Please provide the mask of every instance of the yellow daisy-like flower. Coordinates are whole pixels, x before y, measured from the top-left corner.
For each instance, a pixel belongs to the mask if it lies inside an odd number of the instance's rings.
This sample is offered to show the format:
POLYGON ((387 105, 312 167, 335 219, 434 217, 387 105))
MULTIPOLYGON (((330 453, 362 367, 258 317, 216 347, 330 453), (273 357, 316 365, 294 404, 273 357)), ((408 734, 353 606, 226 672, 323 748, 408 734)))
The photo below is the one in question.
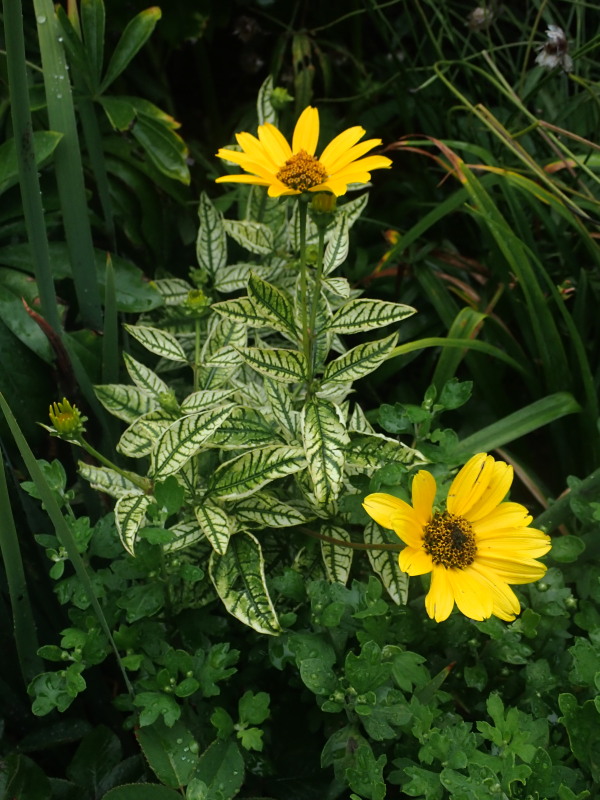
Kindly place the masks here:
POLYGON ((372 139, 359 143, 366 131, 360 126, 349 128, 334 138, 325 148, 319 157, 315 156, 319 135, 319 114, 316 108, 308 106, 301 114, 295 126, 291 146, 276 126, 266 123, 258 127, 258 139, 246 131, 235 135, 242 152, 222 148, 217 152, 217 157, 238 164, 246 173, 217 177, 216 182, 246 183, 267 186, 269 196, 274 197, 312 192, 330 191, 337 197, 346 193, 348 184, 369 182, 371 170, 391 167, 391 159, 379 155, 363 156, 381 143, 381 139, 372 139))
POLYGON ((511 622, 520 611, 520 604, 509 584, 524 584, 536 581, 544 575, 546 567, 536 560, 551 548, 551 539, 542 532, 528 527, 532 519, 523 505, 512 502, 502 502, 512 483, 513 471, 511 466, 483 452, 471 458, 457 474, 448 493, 445 511, 436 511, 433 506, 436 493, 436 479, 428 471, 420 470, 412 481, 412 505, 389 494, 377 493, 365 497, 364 509, 382 527, 394 530, 407 546, 399 555, 400 569, 412 576, 431 573, 431 585, 425 600, 427 614, 438 622, 448 619, 455 603, 464 615, 475 620, 483 620, 493 615, 511 622))
POLYGON ((70 436, 77 433, 81 433, 85 431, 84 423, 88 419, 79 410, 75 405, 70 403, 65 397, 63 400, 52 404, 49 409, 49 418, 55 432, 60 435, 70 436))

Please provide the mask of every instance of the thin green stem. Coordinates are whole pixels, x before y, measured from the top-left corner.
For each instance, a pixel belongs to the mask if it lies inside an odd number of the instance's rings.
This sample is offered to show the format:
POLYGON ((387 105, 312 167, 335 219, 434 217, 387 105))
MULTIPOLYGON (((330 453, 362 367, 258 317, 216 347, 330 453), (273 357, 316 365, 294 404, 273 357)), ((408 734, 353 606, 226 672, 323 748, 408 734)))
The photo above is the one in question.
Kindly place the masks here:
POLYGON ((318 234, 318 240, 317 261, 315 274, 314 287, 311 301, 310 316, 308 325, 309 343, 309 356, 308 367, 309 385, 314 375, 315 359, 314 344, 315 346, 315 329, 320 293, 321 281, 323 269, 323 264, 324 248, 326 224, 317 222, 318 234))
POLYGON ((350 542, 341 540, 318 533, 308 528, 303 527, 299 529, 305 534, 311 537, 342 547, 359 550, 388 551, 400 552, 404 547, 400 545, 388 544, 373 544, 361 542, 350 542))
POLYGON ((193 385, 194 391, 198 391, 199 381, 200 348, 200 335, 201 331, 200 324, 200 319, 195 319, 195 348, 194 355, 193 378, 193 385))
POLYGON ((301 302, 302 324, 302 333, 303 349, 306 360, 307 366, 310 369, 311 348, 308 317, 308 288, 306 243, 307 233, 307 201, 302 197, 300 197, 298 206, 299 222, 300 256, 300 286, 301 302))
POLYGON ((150 488, 150 484, 149 480, 127 470, 124 470, 105 457, 84 439, 83 437, 79 436, 76 441, 86 452, 106 467, 113 470, 125 478, 133 483, 145 492, 150 488))

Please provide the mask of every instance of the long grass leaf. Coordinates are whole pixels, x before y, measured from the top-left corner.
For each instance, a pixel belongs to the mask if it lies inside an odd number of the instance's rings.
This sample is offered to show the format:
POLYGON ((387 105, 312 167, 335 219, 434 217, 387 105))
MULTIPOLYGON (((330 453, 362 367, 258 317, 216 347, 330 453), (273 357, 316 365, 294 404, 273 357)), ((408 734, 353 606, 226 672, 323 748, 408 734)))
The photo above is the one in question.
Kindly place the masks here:
POLYGON ((428 337, 399 345, 390 353, 389 359, 399 356, 405 355, 418 350, 435 347, 458 349, 462 351, 469 350, 477 351, 501 360, 519 372, 525 374, 527 370, 526 366, 520 363, 499 348, 487 342, 473 339, 434 337, 428 337))

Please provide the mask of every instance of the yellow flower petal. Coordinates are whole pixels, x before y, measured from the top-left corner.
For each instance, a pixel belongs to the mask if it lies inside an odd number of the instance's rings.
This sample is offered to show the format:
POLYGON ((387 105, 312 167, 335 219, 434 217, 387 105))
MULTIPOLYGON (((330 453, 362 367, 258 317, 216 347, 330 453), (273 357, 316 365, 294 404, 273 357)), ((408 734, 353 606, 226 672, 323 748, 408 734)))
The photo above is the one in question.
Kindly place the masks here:
POLYGON ((499 580, 494 572, 475 562, 471 567, 490 587, 492 593, 493 603, 493 615, 505 621, 512 621, 520 612, 520 603, 513 590, 505 583, 499 580))
POLYGON ((448 493, 447 506, 449 513, 466 517, 470 509, 479 499, 487 487, 493 470, 494 459, 483 452, 474 456, 464 465, 455 478, 448 493))
POLYGON ((266 150, 270 155, 277 166, 281 168, 292 155, 291 149, 287 141, 283 135, 275 126, 270 123, 266 123, 258 127, 258 136, 261 143, 266 150))
POLYGON ((492 615, 493 605, 492 593, 488 584, 480 579, 477 573, 468 568, 463 570, 459 569, 448 569, 448 581, 451 587, 454 599, 460 611, 469 618, 480 621, 488 618, 492 615))
POLYGON ((476 542, 478 554, 494 557, 520 559, 525 558, 537 558, 546 554, 552 547, 549 537, 527 535, 528 529, 523 529, 523 533, 512 536, 508 534, 504 537, 491 538, 476 542))
POLYGON ((317 146, 319 135, 319 118, 318 109, 308 106, 301 114, 296 124, 293 135, 292 144, 292 152, 295 154, 303 150, 310 155, 314 155, 317 146))
POLYGON ((389 158, 382 156, 375 155, 366 157, 350 163, 332 173, 329 179, 344 179, 349 183, 356 182, 354 176, 365 173, 369 174, 373 169, 387 168, 391 167, 392 162, 389 158))
POLYGON ((217 183, 245 183, 257 185, 263 185, 267 186, 270 185, 270 181, 250 174, 238 174, 234 175, 222 176, 214 180, 217 183))
POLYGON ((442 566, 434 566, 432 572, 431 585, 428 593, 425 598, 425 605, 428 616, 438 622, 444 621, 450 614, 454 606, 454 595, 448 577, 449 570, 442 566))
POLYGON ((369 515, 379 524, 383 527, 392 530, 409 546, 418 548, 422 540, 422 530, 414 511, 410 505, 402 500, 391 495, 383 493, 375 493, 367 496, 363 502, 363 506, 369 515))
POLYGON ((348 165, 352 162, 358 163, 358 161, 366 152, 381 144, 381 139, 370 139, 359 143, 338 154, 336 158, 329 157, 326 161, 323 154, 320 159, 330 174, 334 174, 348 165))
POLYGON ((436 481, 432 474, 425 470, 421 470, 414 476, 412 484, 412 502, 414 510, 419 522, 423 527, 431 521, 434 501, 436 493, 436 481))
POLYGON ((477 556, 477 563, 482 566, 491 570, 497 575, 499 580, 503 581, 510 584, 524 584, 534 582, 542 578, 548 568, 545 565, 534 559, 526 558, 502 558, 497 552, 493 557, 482 554, 477 556))
POLYGON ((236 139, 242 150, 250 156, 254 161, 262 163, 273 172, 273 176, 278 171, 279 165, 274 160, 271 154, 262 144, 259 139, 246 132, 236 133, 236 139))
POLYGON ((504 502, 491 511, 485 516, 473 523, 473 527, 478 536, 495 535, 496 532, 509 528, 526 527, 532 520, 531 516, 523 505, 511 502, 504 502))
POLYGON ((407 546, 399 555, 399 565, 401 570, 411 576, 415 576, 425 574, 431 572, 433 567, 431 558, 421 547, 419 549, 407 546))
POLYGON ((321 162, 330 173, 331 171, 331 165, 339 158, 359 141, 365 133, 365 129, 359 126, 355 126, 344 131, 334 138, 326 147, 319 158, 321 162))
POLYGON ((504 500, 510 488, 513 478, 513 468, 505 462, 499 461, 493 462, 493 469, 488 486, 485 488, 478 501, 473 504, 466 515, 467 519, 472 522, 482 518, 488 514, 504 500))

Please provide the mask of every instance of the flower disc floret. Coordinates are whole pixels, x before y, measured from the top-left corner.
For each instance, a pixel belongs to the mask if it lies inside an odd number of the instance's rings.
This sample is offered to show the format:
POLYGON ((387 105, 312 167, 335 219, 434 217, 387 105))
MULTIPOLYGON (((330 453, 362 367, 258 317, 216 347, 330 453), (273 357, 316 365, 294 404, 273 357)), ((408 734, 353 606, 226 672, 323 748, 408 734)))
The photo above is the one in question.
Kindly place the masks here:
POLYGON ((463 569, 474 562, 477 552, 475 538, 471 524, 463 517, 445 512, 435 514, 431 520, 424 528, 423 543, 423 548, 426 553, 431 556, 433 564, 440 564, 446 567, 455 567, 463 569))

